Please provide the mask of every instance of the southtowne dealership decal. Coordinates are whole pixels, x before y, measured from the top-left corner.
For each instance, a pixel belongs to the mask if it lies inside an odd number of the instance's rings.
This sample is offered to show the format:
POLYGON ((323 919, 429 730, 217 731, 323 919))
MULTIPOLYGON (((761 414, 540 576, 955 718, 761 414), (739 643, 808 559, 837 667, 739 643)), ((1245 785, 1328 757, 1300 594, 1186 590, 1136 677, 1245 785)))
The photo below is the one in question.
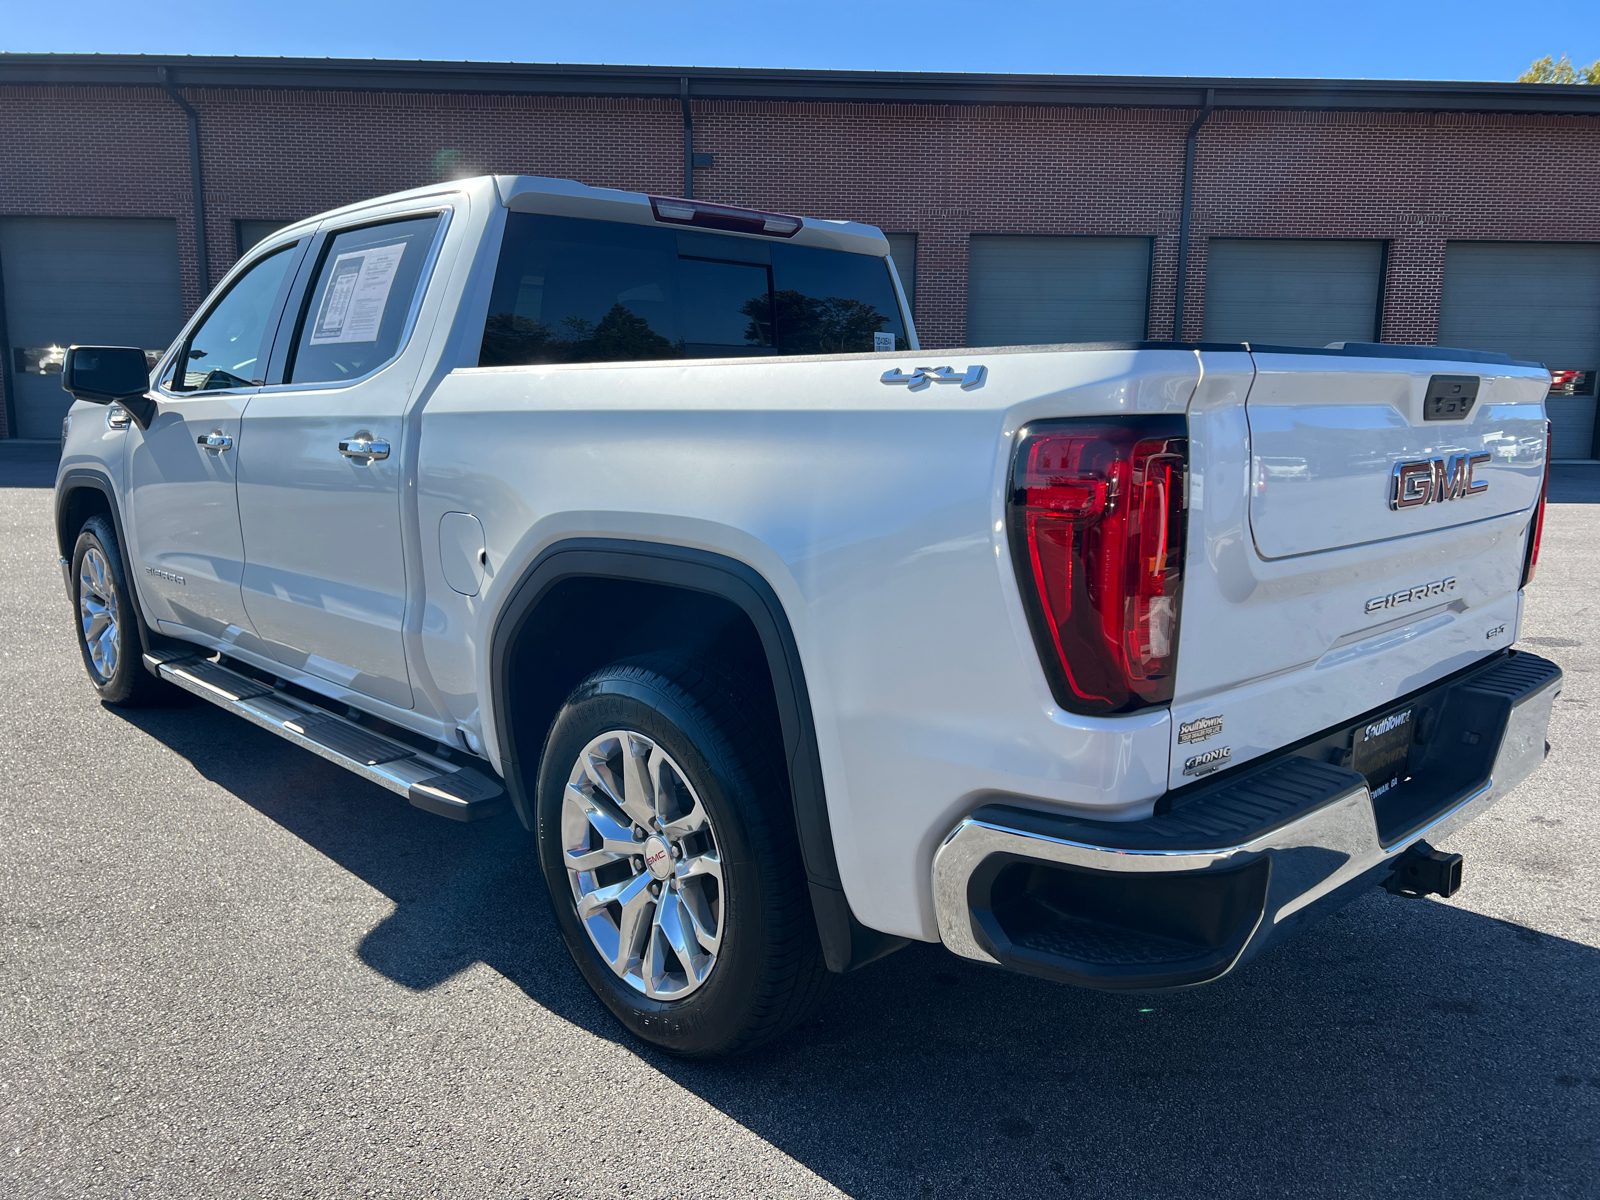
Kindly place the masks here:
POLYGON ((1223 716, 1219 715, 1204 717, 1179 724, 1178 744, 1200 743, 1221 733, 1223 729, 1223 716))

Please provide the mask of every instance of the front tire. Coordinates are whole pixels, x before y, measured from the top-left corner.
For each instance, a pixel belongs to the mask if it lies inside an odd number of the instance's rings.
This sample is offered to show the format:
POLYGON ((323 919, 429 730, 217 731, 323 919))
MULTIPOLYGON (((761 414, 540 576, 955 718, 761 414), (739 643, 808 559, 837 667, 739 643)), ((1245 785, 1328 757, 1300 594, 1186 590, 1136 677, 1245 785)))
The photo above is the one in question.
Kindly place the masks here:
POLYGON ((537 840, 543 870, 562 937, 590 986, 628 1030, 671 1054, 714 1058, 747 1050, 793 1027, 816 1010, 828 983, 800 858, 774 722, 763 718, 759 689, 735 672, 701 659, 661 655, 613 664, 591 674, 568 698, 548 737, 537 784, 537 840))
POLYGON ((87 519, 79 534, 72 557, 73 600, 79 648, 90 680, 103 702, 131 707, 164 701, 172 688, 150 675, 143 665, 135 602, 128 585, 114 526, 108 517, 98 514, 87 519))

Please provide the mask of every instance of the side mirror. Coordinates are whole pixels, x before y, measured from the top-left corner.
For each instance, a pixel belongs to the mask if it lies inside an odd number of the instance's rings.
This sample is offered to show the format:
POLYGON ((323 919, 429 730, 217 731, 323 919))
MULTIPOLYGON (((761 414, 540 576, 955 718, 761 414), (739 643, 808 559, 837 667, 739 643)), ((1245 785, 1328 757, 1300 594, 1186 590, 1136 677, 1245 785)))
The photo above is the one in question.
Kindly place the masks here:
POLYGON ((133 347, 94 347, 72 346, 66 352, 62 372, 62 387, 77 399, 99 404, 119 404, 125 408, 142 429, 147 427, 155 412, 155 403, 147 398, 150 370, 143 348, 133 347))

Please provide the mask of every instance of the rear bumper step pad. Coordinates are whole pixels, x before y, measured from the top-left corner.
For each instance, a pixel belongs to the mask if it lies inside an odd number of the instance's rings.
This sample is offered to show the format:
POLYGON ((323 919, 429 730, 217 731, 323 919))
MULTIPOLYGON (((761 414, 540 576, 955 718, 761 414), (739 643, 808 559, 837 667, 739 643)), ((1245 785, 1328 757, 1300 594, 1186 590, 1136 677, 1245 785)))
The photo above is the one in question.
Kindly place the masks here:
POLYGON ((415 807, 456 820, 469 821, 498 814, 507 807, 507 797, 500 783, 485 773, 455 765, 306 702, 216 662, 186 651, 166 651, 145 655, 146 666, 170 682, 407 799, 415 807))

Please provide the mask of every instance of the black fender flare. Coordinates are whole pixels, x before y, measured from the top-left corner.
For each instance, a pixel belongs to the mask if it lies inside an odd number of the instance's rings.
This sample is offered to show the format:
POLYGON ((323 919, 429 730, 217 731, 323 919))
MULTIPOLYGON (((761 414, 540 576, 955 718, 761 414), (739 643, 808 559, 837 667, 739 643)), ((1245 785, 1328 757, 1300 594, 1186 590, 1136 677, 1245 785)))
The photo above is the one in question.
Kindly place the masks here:
POLYGON ((106 473, 95 469, 79 467, 69 469, 57 481, 54 496, 54 518, 60 555, 64 558, 70 557, 73 548, 72 539, 78 531, 66 529, 63 523, 65 505, 72 493, 87 488, 100 492, 104 497, 109 508, 121 547, 126 548, 126 539, 120 513, 120 508, 114 487, 106 473))
POLYGON ((582 538, 561 541, 545 549, 518 580, 496 617, 489 647, 490 691, 494 708, 497 745, 508 789, 524 823, 533 828, 529 798, 539 764, 520 761, 510 727, 510 655, 525 624, 557 583, 576 578, 601 578, 651 583, 714 595, 734 604, 750 619, 760 639, 774 686, 788 765, 795 821, 819 934, 828 968, 839 973, 861 966, 905 945, 908 940, 866 928, 852 914, 839 876, 811 704, 797 645, 780 599, 765 578, 747 564, 726 556, 677 545, 624 539, 582 538))
POLYGON ((97 491, 104 496, 115 530, 132 599, 142 655, 175 644, 175 640, 151 629, 143 612, 136 579, 136 565, 129 558, 129 543, 125 532, 116 491, 108 475, 97 469, 79 467, 69 469, 58 478, 55 490, 53 514, 60 556, 70 561, 77 532, 64 526, 65 506, 72 493, 87 488, 97 491))

